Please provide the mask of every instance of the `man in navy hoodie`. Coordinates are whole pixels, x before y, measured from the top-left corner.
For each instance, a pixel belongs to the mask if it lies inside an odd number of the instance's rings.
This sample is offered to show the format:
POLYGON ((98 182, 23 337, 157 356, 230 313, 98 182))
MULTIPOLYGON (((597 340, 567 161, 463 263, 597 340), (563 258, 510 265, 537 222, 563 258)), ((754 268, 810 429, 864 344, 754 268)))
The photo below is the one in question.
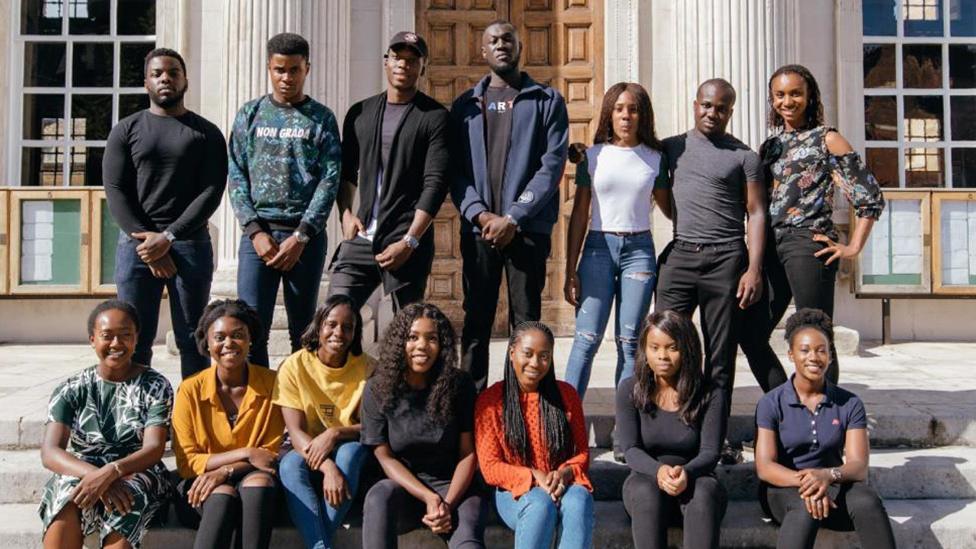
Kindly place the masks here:
POLYGON ((516 28, 508 21, 495 21, 485 29, 482 39, 482 54, 492 72, 455 100, 451 111, 458 133, 457 165, 451 187, 452 200, 462 216, 461 241, 465 317, 462 335, 462 367, 471 373, 480 392, 487 384, 489 342, 497 304, 503 268, 508 286, 510 327, 527 320, 539 320, 541 313, 541 295, 546 279, 546 263, 551 249, 551 233, 558 216, 559 186, 567 154, 568 116, 564 100, 557 91, 534 81, 518 68, 522 47, 516 28))

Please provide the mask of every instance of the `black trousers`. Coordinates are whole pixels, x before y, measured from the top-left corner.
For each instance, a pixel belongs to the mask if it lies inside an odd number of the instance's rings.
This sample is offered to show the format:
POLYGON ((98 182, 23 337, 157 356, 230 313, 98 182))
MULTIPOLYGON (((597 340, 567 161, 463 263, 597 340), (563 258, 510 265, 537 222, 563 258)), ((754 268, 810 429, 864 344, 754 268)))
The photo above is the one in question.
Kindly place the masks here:
POLYGON ((702 476, 691 482, 683 493, 676 497, 668 495, 659 488, 656 478, 632 471, 623 485, 623 497, 625 508, 630 516, 634 547, 638 549, 667 549, 667 531, 669 526, 681 526, 683 530, 683 547, 687 549, 711 549, 719 547, 721 522, 726 510, 727 498, 725 489, 714 476, 702 476))
POLYGON ((193 549, 265 549, 269 548, 275 515, 275 506, 279 497, 276 487, 242 487, 243 478, 234 483, 235 495, 211 493, 200 508, 194 508, 189 505, 187 496, 195 478, 181 480, 177 485, 174 506, 179 522, 185 527, 197 529, 193 549))
MULTIPOLYGON (((832 317, 834 306, 834 292, 837 269, 837 261, 829 265, 825 265, 826 258, 819 258, 813 255, 827 245, 812 239, 813 233, 806 229, 788 228, 767 235, 767 245, 764 256, 764 269, 766 280, 766 290, 760 300, 745 311, 742 324, 748 328, 740 332, 739 343, 748 360, 750 368, 764 391, 767 392, 787 379, 784 368, 769 344, 771 334, 784 315, 792 299, 797 309, 808 308, 820 309, 832 317)), ((839 366, 833 343, 831 349, 831 363, 827 373, 828 378, 836 383, 839 376, 839 366)))
MULTIPOLYGON (((424 504, 391 479, 383 479, 372 486, 366 494, 363 510, 363 538, 362 545, 364 549, 395 549, 397 545, 397 535, 424 526, 420 520, 427 511, 424 504)), ((477 549, 485 547, 484 541, 485 523, 489 507, 489 501, 473 483, 464 498, 455 510, 452 519, 454 527, 453 532, 442 536, 450 549, 477 549)), ((431 487, 443 497, 446 497, 450 484, 447 482, 431 487)))
POLYGON ((856 531, 862 547, 866 549, 892 549, 896 547, 888 515, 879 496, 873 488, 861 481, 841 485, 834 500, 837 505, 824 520, 816 520, 809 514, 796 488, 765 487, 765 491, 762 495, 774 519, 780 526, 777 543, 777 549, 813 549, 818 531, 821 527, 837 531, 856 531))
MULTIPOLYGON (((331 269, 328 296, 337 295, 349 296, 360 309, 379 285, 383 283, 384 273, 375 260, 371 241, 358 236, 352 240, 346 240, 341 243, 331 269)), ((394 310, 397 311, 409 304, 423 300, 430 268, 428 267, 422 274, 406 282, 398 288, 392 291, 394 310)))
POLYGON ((675 240, 665 248, 659 258, 659 278, 656 292, 655 311, 671 310, 691 316, 696 307, 700 308, 700 315, 705 357, 704 373, 706 378, 716 387, 724 389, 730 404, 735 372, 735 355, 740 311, 736 294, 740 277, 748 267, 748 255, 743 241, 715 244, 696 244, 675 240))
POLYGON ((547 234, 529 233, 517 233, 508 246, 500 250, 492 248, 488 242, 473 233, 461 233, 460 247, 463 260, 464 322, 462 333, 462 368, 470 373, 479 392, 485 389, 488 377, 489 349, 492 328, 498 303, 502 272, 504 270, 508 288, 509 326, 513 327, 524 321, 541 319, 541 295, 546 282, 546 267, 551 245, 551 236, 547 234))

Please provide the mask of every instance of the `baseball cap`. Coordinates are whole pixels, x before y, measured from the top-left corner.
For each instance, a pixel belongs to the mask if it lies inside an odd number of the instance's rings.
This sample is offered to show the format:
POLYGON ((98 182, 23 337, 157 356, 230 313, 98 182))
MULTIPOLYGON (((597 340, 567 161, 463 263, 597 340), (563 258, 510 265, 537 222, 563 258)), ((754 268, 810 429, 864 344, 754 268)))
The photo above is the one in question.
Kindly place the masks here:
POLYGON ((410 31, 400 31, 393 36, 389 44, 388 49, 393 49, 400 46, 406 46, 412 48, 422 57, 428 57, 428 48, 426 43, 420 35, 410 31))

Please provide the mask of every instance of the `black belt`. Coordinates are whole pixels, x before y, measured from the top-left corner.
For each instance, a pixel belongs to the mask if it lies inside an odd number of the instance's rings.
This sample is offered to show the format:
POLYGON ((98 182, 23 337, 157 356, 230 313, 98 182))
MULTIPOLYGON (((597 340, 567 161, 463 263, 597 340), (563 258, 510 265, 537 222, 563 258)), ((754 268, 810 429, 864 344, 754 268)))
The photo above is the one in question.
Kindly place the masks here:
POLYGON ((680 240, 674 240, 673 243, 674 248, 690 251, 699 252, 705 250, 725 250, 738 249, 744 246, 744 242, 740 240, 716 243, 697 243, 680 240))
POLYGON ((631 232, 623 231, 611 231, 602 230, 598 231, 591 231, 597 233, 601 233, 608 234, 620 237, 630 237, 648 234, 651 232, 649 230, 635 231, 631 232))

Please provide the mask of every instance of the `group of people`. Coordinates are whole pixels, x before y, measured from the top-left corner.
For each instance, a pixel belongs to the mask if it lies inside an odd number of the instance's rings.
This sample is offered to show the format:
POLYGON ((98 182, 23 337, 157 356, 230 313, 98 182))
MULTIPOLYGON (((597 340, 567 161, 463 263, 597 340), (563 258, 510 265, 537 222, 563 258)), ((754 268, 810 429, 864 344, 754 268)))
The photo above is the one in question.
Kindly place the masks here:
POLYGON ((857 530, 865 547, 895 546, 882 501, 866 482, 869 448, 863 403, 838 385, 831 316, 837 264, 858 254, 885 205, 876 181, 844 138, 825 123, 817 82, 804 66, 784 65, 769 78, 770 137, 756 153, 726 131, 737 97, 732 84, 719 78, 701 83, 694 101, 694 129, 659 141, 650 96, 638 83, 616 83, 605 94, 592 146, 568 145, 568 114, 561 94, 519 70, 522 46, 513 24, 496 20, 482 34, 482 54, 491 72, 446 109, 417 88, 428 62, 427 44, 416 32, 397 32, 384 55, 387 89, 350 107, 340 136, 334 113, 302 91, 310 66, 307 40, 283 33, 267 42, 267 68, 273 91, 241 107, 227 145, 216 126, 185 108, 186 69, 178 52, 160 48, 147 54, 144 74, 151 107, 119 122, 108 139, 103 169, 109 206, 122 231, 115 265, 119 299, 96 306, 87 325, 99 363, 61 384, 52 397, 42 459, 53 475, 40 506, 46 547, 79 547, 83 535, 99 530, 105 547, 137 547, 151 518, 173 497, 180 522, 197 528, 196 547, 268 547, 278 489, 307 547, 329 547, 348 509, 363 491, 363 547, 393 547, 404 528, 425 527, 455 547, 483 547, 486 516, 492 503, 520 547, 590 547, 595 518, 582 401, 611 310, 615 308, 616 398, 615 457, 632 469, 622 491, 636 547, 665 547, 667 527, 684 522, 685 547, 718 547, 726 493, 715 475, 731 407, 736 348, 740 344, 765 395, 757 405, 755 455, 764 508, 781 525, 779 547, 812 547, 818 527, 857 530), (559 186, 567 158, 576 164, 575 196, 566 245, 565 299, 577 309, 575 335, 563 382, 555 378, 552 331, 539 321, 553 226, 559 215, 559 186), (465 316, 460 338, 441 310, 422 301, 435 252, 431 223, 449 193, 460 214, 465 316), (238 299, 207 303, 214 264, 207 222, 221 199, 228 176, 230 201, 243 232, 238 253, 238 299), (149 366, 163 287, 168 294, 184 380, 177 392, 149 366), (374 360, 363 351, 361 306, 381 284, 397 311, 374 360), (488 387, 488 349, 503 270, 506 278, 511 332, 502 381, 488 387), (271 371, 267 340, 281 286, 293 354, 271 371), (330 261, 328 297, 316 308, 327 248, 324 227, 334 203, 341 218, 342 240, 330 261), (792 299, 798 308, 785 327, 795 374, 788 378, 768 341, 792 299), (856 218, 848 243, 842 243, 832 221, 835 187, 850 201, 856 218), (674 223, 674 239, 658 257, 649 231, 654 204, 674 223), (173 488, 161 460, 170 429, 180 480, 173 488), (360 491, 373 459, 384 477, 360 491), (700 309, 701 335, 690 319, 700 309))

